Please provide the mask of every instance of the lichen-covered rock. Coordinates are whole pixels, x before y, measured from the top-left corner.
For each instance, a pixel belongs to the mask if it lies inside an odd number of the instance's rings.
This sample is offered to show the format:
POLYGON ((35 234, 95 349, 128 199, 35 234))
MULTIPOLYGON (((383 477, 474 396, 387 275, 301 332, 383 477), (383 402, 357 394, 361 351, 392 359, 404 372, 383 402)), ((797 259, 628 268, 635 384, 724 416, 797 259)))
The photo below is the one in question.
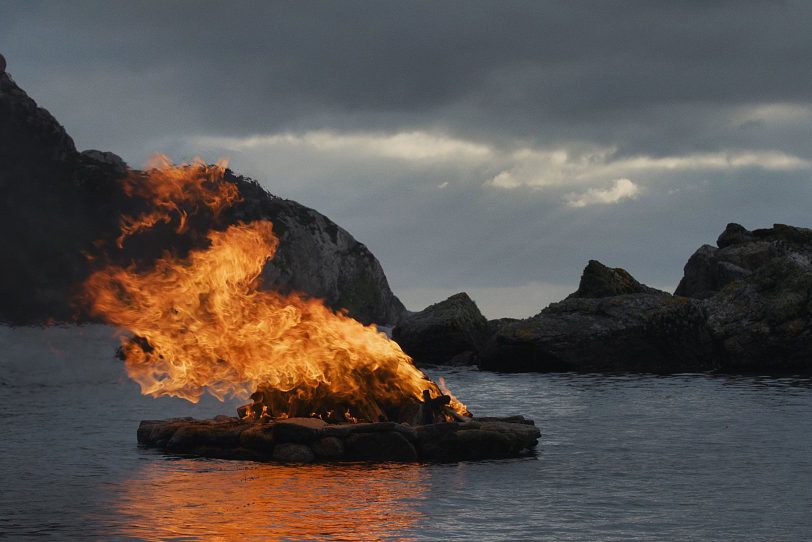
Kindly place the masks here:
POLYGON ((692 256, 685 268, 685 274, 676 292, 705 299, 703 304, 710 333, 716 344, 722 369, 732 371, 808 370, 812 364, 812 230, 779 224, 772 227, 750 231, 737 224, 729 224, 717 240, 718 248, 705 245, 692 256))
POLYGON ((610 297, 627 294, 661 294, 662 292, 640 283, 625 270, 621 268, 610 268, 595 260, 590 260, 584 270, 581 277, 578 290, 567 298, 597 298, 610 297))
POLYGON ((534 317, 501 326, 480 357, 479 368, 500 371, 581 371, 632 370, 662 372, 713 369, 717 363, 702 304, 697 301, 668 294, 640 284, 625 272, 608 268, 596 262, 590 262, 577 292, 561 302, 552 304, 534 317), (600 297, 584 297, 588 291, 600 297), (609 295, 612 291, 633 292, 609 295), (602 275, 601 280, 595 280, 596 275, 602 275))
POLYGON ((709 298, 717 293, 730 283, 747 278, 751 274, 774 259, 793 251, 807 252, 805 247, 812 242, 812 230, 777 224, 772 228, 750 231, 738 224, 730 223, 718 238, 716 247, 704 245, 694 253, 684 267, 684 275, 675 291, 675 295, 697 298, 709 298))
POLYGON ((294 443, 284 443, 275 445, 272 457, 274 461, 286 463, 312 463, 316 457, 310 447, 304 444, 294 443))
POLYGON ((465 292, 454 295, 443 301, 430 306, 419 312, 406 316, 393 330, 393 339, 419 364, 445 364, 454 359, 460 362, 472 363, 476 360, 475 354, 483 347, 489 335, 488 323, 470 297, 465 292))
POLYGON ((754 272, 744 280, 731 283, 707 301, 708 325, 714 337, 720 344, 725 355, 724 369, 736 371, 771 370, 807 370, 812 368, 812 267, 809 256, 795 252, 774 259, 754 272))

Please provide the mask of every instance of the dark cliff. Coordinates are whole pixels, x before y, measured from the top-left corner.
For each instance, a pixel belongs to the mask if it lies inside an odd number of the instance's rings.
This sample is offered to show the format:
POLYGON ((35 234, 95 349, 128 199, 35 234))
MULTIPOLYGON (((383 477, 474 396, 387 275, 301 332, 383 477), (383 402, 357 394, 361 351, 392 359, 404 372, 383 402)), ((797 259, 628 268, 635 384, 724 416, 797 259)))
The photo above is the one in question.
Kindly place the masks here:
MULTIPOLYGON (((17 324, 75 320, 83 321, 86 317, 74 300, 95 259, 111 259, 147 265, 166 248, 181 253, 200 242, 201 232, 192 231, 184 236, 163 233, 141 243, 129 243, 119 255, 100 254, 100 241, 108 241, 117 235, 119 215, 139 205, 124 194, 119 180, 132 172, 114 153, 95 151, 78 152, 71 137, 53 116, 34 102, 11 78, 2 59, 0 74, 0 189, 3 195, 0 211, 0 249, 4 257, 0 272, 0 321, 17 324)), ((296 202, 270 195, 255 182, 228 171, 225 178, 236 184, 243 199, 215 223, 200 221, 198 228, 221 227, 237 221, 270 219, 281 242, 277 254, 263 272, 264 287, 287 291, 297 291, 322 299, 334 309, 347 309, 350 315, 365 323, 397 323, 405 308, 391 291, 380 264, 366 246, 322 214, 296 202)))

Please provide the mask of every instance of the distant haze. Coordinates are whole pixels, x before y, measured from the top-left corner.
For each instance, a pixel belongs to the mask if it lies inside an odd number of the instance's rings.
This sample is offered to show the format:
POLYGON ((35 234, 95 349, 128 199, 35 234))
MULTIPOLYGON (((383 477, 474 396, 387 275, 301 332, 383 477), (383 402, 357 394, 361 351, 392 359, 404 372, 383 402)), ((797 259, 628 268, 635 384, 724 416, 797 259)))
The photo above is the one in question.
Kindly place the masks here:
POLYGON ((699 2, 46 2, 7 0, 0 4, 0 49, 16 82, 63 123, 80 149, 113 150, 137 168, 154 152, 164 152, 175 160, 228 158, 234 171, 256 178, 271 192, 318 209, 352 233, 380 259, 394 291, 413 311, 461 290, 469 293, 488 317, 528 316, 573 290, 588 259, 625 268, 643 283, 673 291, 689 255, 703 243, 712 243, 728 221, 752 228, 779 222, 812 226, 812 2, 699 2))

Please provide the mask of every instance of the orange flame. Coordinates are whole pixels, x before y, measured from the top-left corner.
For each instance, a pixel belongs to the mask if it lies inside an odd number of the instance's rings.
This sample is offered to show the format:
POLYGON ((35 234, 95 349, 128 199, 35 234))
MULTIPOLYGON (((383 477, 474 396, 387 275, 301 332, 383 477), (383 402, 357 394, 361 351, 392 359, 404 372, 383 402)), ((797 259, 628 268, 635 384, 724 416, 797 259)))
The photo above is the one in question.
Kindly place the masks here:
POLYGON ((223 209, 240 200, 240 195, 235 184, 221 181, 228 163, 224 160, 218 161, 215 165, 209 166, 200 159, 195 159, 192 164, 174 167, 168 157, 156 154, 147 165, 148 173, 145 177, 132 174, 124 179, 123 186, 125 194, 149 200, 153 208, 137 217, 122 216, 120 224, 121 233, 117 239, 117 246, 121 249, 126 238, 142 230, 148 230, 160 222, 170 223, 174 215, 178 217, 177 233, 181 233, 186 229, 188 214, 180 204, 190 204, 194 207, 201 204, 208 208, 217 216, 223 209))
MULTIPOLYGON (((307 415, 340 411, 348 419, 376 420, 406 406, 419 404, 425 389, 435 398, 443 393, 412 362, 399 346, 373 326, 365 326, 341 312, 333 312, 320 301, 296 293, 287 295, 259 289, 259 277, 266 262, 272 258, 279 243, 268 220, 261 220, 207 233, 210 247, 191 251, 185 259, 166 254, 149 272, 111 265, 93 273, 85 283, 85 294, 93 313, 135 334, 135 339, 121 340, 128 375, 141 385, 142 393, 154 396, 177 396, 196 403, 205 391, 222 400, 227 396, 244 397, 261 389, 274 416, 307 415)), ((187 219, 178 202, 203 204, 215 213, 238 198, 237 186, 223 180, 224 163, 211 167, 200 162, 174 166, 162 157, 144 177, 128 179, 128 194, 149 195, 154 208, 143 215, 122 222, 122 235, 129 235, 163 221, 177 220, 181 229, 187 219)), ((450 407, 458 413, 468 414, 464 405, 453 398, 450 407)))

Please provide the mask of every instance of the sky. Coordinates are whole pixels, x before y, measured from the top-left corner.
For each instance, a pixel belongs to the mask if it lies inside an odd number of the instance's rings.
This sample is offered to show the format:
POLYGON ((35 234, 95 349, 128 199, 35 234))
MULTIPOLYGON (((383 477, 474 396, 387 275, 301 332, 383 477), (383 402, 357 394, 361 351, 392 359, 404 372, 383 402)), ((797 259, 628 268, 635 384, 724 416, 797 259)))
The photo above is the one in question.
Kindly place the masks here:
POLYGON ((712 244, 729 221, 752 229, 782 223, 812 227, 812 1, 390 2, 267 2, 149 1, 48 2, 5 0, 0 5, 0 48, 13 79, 64 125, 80 149, 112 150, 136 168, 158 151, 179 162, 199 156, 210 162, 226 157, 234 171, 255 178, 269 191, 319 210, 364 242, 381 261, 393 290, 412 311, 461 291, 467 291, 487 317, 527 317, 574 291, 589 258, 626 269, 642 282, 673 292, 688 258, 702 243, 712 244))

